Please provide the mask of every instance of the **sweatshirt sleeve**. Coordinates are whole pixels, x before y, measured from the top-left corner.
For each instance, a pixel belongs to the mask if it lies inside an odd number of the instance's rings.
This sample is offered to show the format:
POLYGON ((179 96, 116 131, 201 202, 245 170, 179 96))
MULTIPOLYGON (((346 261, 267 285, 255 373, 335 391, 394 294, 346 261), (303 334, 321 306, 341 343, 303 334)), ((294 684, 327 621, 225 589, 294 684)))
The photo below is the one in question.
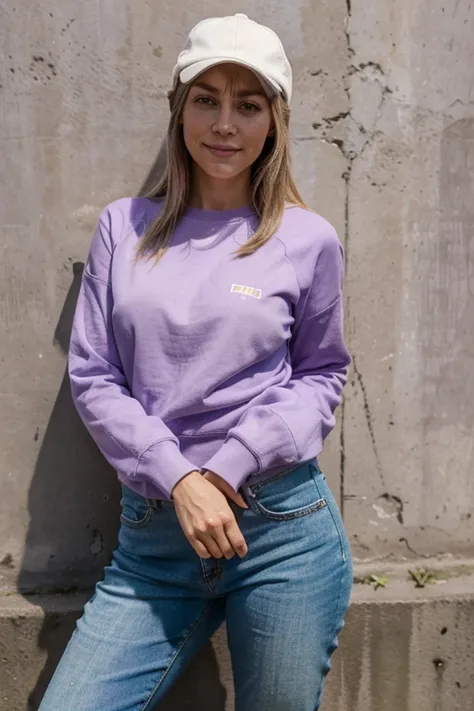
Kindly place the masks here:
POLYGON ((114 336, 112 321, 113 298, 111 284, 111 267, 113 256, 111 216, 107 207, 100 216, 93 238, 89 255, 84 270, 73 325, 69 351, 68 367, 73 399, 80 417, 105 458, 121 476, 122 481, 148 482, 156 486, 169 498, 174 485, 190 471, 198 469, 181 454, 178 440, 159 417, 148 415, 138 400, 132 397, 123 370, 114 336))
POLYGON ((342 245, 331 227, 324 239, 317 260, 311 285, 301 294, 295 309, 295 319, 290 345, 291 378, 286 386, 272 386, 253 400, 236 425, 229 432, 222 446, 203 468, 218 474, 237 491, 242 483, 251 475, 279 466, 294 465, 320 455, 324 440, 335 425, 334 411, 340 402, 350 360, 343 338, 342 287, 344 266, 342 245))

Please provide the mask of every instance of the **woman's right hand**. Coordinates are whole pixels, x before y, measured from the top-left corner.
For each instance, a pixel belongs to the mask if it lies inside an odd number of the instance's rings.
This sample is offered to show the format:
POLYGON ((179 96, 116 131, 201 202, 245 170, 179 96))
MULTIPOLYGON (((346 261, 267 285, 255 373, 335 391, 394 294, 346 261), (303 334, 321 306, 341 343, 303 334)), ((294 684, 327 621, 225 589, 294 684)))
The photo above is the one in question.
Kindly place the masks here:
POLYGON ((242 558, 247 552, 247 545, 238 525, 234 514, 225 495, 213 484, 203 477, 199 471, 193 471, 188 474, 177 483, 173 490, 172 495, 179 522, 190 544, 201 558, 232 558, 236 552, 242 558))

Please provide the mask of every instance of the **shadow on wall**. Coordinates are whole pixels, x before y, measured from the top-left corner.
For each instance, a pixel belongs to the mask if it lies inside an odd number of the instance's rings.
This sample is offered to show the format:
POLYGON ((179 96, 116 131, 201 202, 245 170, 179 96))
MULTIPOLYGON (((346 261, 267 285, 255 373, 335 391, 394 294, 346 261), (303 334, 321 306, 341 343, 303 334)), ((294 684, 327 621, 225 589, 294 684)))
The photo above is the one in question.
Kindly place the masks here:
MULTIPOLYGON (((116 541, 117 519, 119 512, 119 489, 114 474, 104 461, 82 424, 75 410, 70 393, 67 371, 63 376, 57 397, 53 407, 36 464, 28 496, 29 523, 23 559, 18 579, 18 590, 24 594, 36 593, 35 601, 41 605, 41 594, 48 591, 66 593, 74 590, 91 588, 98 579, 116 541)), ((50 620, 45 622, 38 638, 38 646, 47 652, 46 664, 30 697, 28 709, 36 709, 72 629, 59 624, 57 638, 50 620)), ((83 263, 74 263, 73 278, 54 336, 54 343, 67 354, 73 315, 80 285, 83 263)))
POLYGON ((166 141, 163 141, 161 145, 155 161, 137 194, 142 197, 154 188, 163 174, 166 166, 167 154, 166 141))
MULTIPOLYGON (((116 544, 119 518, 120 489, 115 473, 106 463, 79 419, 72 401, 67 370, 62 379, 35 468, 28 499, 29 522, 24 555, 18 579, 18 590, 25 596, 35 594, 35 603, 41 604, 41 594, 46 592, 67 593, 78 590, 90 590, 100 578, 116 544)), ((219 679, 219 670, 213 647, 209 642, 160 706, 160 711, 170 711, 177 708, 198 711, 224 711, 226 704, 226 692, 219 679)), ((56 666, 74 628, 74 619, 70 614, 63 619, 46 615, 38 640, 38 647, 47 653, 46 663, 28 700, 28 711, 36 711, 56 666)), ((54 336, 54 343, 67 355, 73 317, 80 286, 83 263, 74 263, 73 278, 54 336)), ((166 153, 163 146, 139 193, 143 195, 156 181, 163 169, 166 153)))

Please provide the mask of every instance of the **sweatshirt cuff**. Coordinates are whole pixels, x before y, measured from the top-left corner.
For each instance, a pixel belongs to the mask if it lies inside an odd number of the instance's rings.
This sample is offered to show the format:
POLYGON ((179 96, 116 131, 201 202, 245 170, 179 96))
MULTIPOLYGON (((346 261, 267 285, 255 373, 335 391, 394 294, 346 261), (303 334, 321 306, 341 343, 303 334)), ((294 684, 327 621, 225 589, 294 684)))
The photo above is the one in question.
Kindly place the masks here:
POLYGON ((259 472, 260 468, 258 460, 252 452, 247 447, 234 437, 230 436, 217 452, 200 470, 208 470, 220 476, 237 492, 243 482, 251 475, 259 472))
POLYGON ((146 479, 152 482, 162 490, 170 500, 172 497, 172 491, 175 485, 185 476, 192 471, 199 471, 199 467, 197 467, 186 459, 182 454, 177 444, 171 440, 166 440, 155 443, 144 452, 143 452, 138 461, 135 477, 142 480, 146 479))

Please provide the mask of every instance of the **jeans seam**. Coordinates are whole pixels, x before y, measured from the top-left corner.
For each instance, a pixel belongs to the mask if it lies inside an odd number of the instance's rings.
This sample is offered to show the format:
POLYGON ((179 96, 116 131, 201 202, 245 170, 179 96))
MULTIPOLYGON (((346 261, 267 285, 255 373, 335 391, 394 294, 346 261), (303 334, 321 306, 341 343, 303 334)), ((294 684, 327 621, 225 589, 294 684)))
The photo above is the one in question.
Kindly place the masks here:
POLYGON ((306 516, 319 510, 327 507, 327 502, 325 498, 320 498, 320 499, 307 507, 290 512, 280 513, 271 511, 265 508, 262 504, 257 501, 253 502, 258 509, 260 513, 268 519, 280 521, 287 520, 294 520, 294 519, 306 516))
POLYGON ((216 591, 212 587, 210 583, 211 580, 216 577, 219 579, 223 572, 223 568, 222 564, 217 559, 216 564, 217 575, 213 575, 206 571, 204 567, 203 559, 200 557, 200 561, 203 578, 206 586, 212 595, 216 598, 217 596, 216 591))
MULTIPOLYGON (((344 563, 347 561, 347 557, 343 540, 343 533, 338 522, 337 522, 333 512, 331 502, 327 507, 336 530, 338 537, 341 555, 341 558, 344 563)), ((314 477, 313 479, 316 486, 318 492, 320 496, 323 496, 320 489, 316 478, 314 477)))
POLYGON ((302 464, 297 464, 288 469, 286 469, 271 477, 261 482, 259 482, 253 485, 247 485, 251 492, 255 492, 260 490, 265 485, 279 480, 283 478, 293 472, 294 470, 299 468, 302 464))
MULTIPOLYGON (((344 624, 344 615, 342 620, 342 624, 339 628, 337 622, 341 616, 341 609, 342 587, 344 579, 344 575, 348 572, 346 570, 348 562, 347 557, 344 552, 344 547, 342 543, 341 533, 339 530, 339 526, 335 525, 339 533, 339 538, 342 550, 342 564, 341 576, 339 579, 339 589, 337 597, 335 620, 336 620, 332 637, 335 641, 336 645, 329 656, 328 660, 329 664, 332 656, 336 650, 339 642, 338 638, 344 624)), ((322 676, 318 691, 318 699, 321 703, 321 692, 326 678, 329 673, 329 668, 322 676)), ((332 508, 328 505, 329 510, 332 508)))
POLYGON ((314 463, 314 459, 310 459, 298 463, 292 466, 281 471, 267 479, 265 479, 254 484, 247 484, 248 488, 251 492, 256 492, 267 484, 277 481, 289 475, 294 471, 302 466, 306 465, 311 468, 316 467, 317 473, 321 473, 318 466, 314 463))
POLYGON ((140 519, 135 521, 132 519, 130 519, 122 513, 120 515, 120 521, 126 526, 130 528, 136 529, 145 528, 150 521, 153 514, 153 509, 149 505, 144 516, 140 519))
MULTIPOLYGON (((340 608, 344 574, 345 560, 343 557, 343 568, 340 575, 338 592, 336 605, 335 608, 335 616, 336 622, 333 629, 332 640, 337 639, 339 633, 337 621, 340 616, 340 608)), ((321 696, 325 680, 330 670, 330 666, 321 676, 319 687, 317 691, 317 696, 318 704, 315 710, 316 711, 320 708, 321 696)), ((335 649, 328 655, 328 665, 332 664, 330 661, 335 649)))
MULTIPOLYGON (((339 580, 339 586, 336 605, 335 608, 335 618, 336 622, 333 630, 332 639, 336 639, 336 646, 338 641, 338 636, 342 628, 338 628, 338 621, 341 615, 341 602, 344 577, 347 573, 346 569, 348 564, 348 558, 345 553, 342 537, 342 532, 334 516, 331 505, 328 506, 329 511, 338 535, 339 544, 341 553, 342 568, 339 580)), ((329 672, 329 668, 322 676, 318 692, 318 709, 320 708, 321 694, 325 678, 329 672)), ((334 648, 328 658, 328 662, 330 663, 330 659, 335 650, 334 648)))
POLYGON ((335 518, 332 509, 331 511, 331 506, 328 506, 329 511, 338 535, 338 538, 340 547, 342 562, 346 562, 347 558, 343 541, 343 537, 342 532, 338 523, 335 518))
POLYGON ((150 708, 150 704, 153 700, 153 698, 165 679, 179 655, 195 630, 203 619, 206 613, 214 603, 215 601, 211 600, 206 605, 200 615, 184 637, 182 642, 167 666, 160 679, 155 686, 145 704, 140 711, 146 711, 150 708))

